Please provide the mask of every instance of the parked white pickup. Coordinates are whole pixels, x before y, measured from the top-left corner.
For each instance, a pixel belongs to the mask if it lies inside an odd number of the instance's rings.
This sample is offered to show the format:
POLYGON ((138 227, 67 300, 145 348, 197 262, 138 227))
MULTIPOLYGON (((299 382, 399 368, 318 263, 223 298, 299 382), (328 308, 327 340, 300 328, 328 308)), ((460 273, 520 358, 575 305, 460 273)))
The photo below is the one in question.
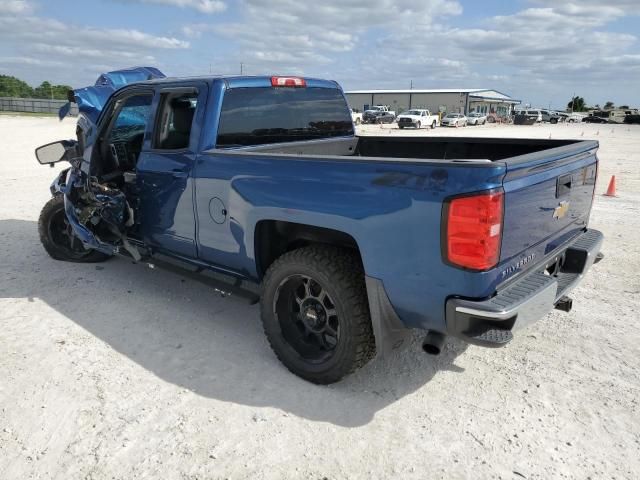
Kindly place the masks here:
POLYGON ((411 109, 398 116, 397 120, 399 128, 410 127, 420 128, 429 126, 433 129, 441 124, 439 115, 432 115, 429 110, 423 109, 411 109))

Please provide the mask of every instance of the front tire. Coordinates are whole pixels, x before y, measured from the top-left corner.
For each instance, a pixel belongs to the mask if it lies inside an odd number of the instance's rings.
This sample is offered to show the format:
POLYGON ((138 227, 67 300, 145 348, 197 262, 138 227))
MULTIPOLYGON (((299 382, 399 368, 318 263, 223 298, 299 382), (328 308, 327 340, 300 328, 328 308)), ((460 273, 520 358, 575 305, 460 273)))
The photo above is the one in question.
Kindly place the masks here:
POLYGON ((416 129, 420 129, 421 127, 421 123, 419 120, 416 124, 416 129))
POLYGON ((68 222, 64 209, 64 195, 56 195, 45 204, 41 212, 38 222, 38 229, 41 242, 44 248, 49 255, 56 260, 80 263, 92 263, 106 261, 110 256, 100 252, 89 249, 85 249, 79 239, 75 236, 68 222))
POLYGON ((261 300, 261 314, 264 330, 271 347, 278 358, 291 372, 308 381, 318 384, 328 384, 336 382, 366 364, 375 355, 375 343, 371 324, 362 264, 356 255, 347 250, 329 246, 314 245, 288 252, 277 259, 269 268, 264 278, 261 300))

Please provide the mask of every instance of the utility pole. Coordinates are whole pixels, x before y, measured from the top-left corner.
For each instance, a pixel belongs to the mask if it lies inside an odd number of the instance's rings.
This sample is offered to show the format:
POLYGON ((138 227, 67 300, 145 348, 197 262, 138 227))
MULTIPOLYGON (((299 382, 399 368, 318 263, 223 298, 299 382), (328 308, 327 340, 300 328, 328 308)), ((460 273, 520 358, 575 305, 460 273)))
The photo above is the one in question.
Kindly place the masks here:
POLYGON ((412 91, 413 87, 413 82, 414 81, 410 80, 410 88, 412 91))
POLYGON ((241 61, 240 66, 240 75, 243 75, 244 65, 241 61))

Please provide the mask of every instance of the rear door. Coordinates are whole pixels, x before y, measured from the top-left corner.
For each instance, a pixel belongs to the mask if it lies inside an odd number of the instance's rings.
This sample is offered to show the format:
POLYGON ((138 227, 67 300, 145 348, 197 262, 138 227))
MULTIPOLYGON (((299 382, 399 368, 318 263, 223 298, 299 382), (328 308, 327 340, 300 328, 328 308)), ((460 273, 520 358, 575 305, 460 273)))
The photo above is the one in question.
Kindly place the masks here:
POLYGON ((501 262, 512 261, 516 263, 523 259, 539 261, 585 229, 587 225, 592 204, 597 173, 597 161, 596 151, 599 143, 593 141, 584 141, 513 158, 507 161, 507 173, 504 180, 505 199, 503 236, 501 255, 501 262))
POLYGON ((171 252, 190 257, 196 258, 195 231, 195 220, 193 198, 194 183, 192 175, 208 91, 207 84, 203 82, 188 84, 181 83, 179 87, 168 87, 160 89, 156 97, 157 111, 152 135, 147 140, 136 169, 139 204, 140 233, 145 244, 171 252))

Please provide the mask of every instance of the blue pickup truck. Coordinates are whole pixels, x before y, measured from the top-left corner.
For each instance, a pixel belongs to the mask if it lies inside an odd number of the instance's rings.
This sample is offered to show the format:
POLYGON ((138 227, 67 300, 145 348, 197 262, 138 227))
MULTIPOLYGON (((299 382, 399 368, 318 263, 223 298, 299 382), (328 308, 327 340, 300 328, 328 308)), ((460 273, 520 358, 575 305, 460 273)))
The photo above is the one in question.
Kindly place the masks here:
POLYGON ((409 329, 425 330, 424 351, 439 354, 447 334, 480 346, 497 347, 508 343, 516 331, 555 309, 570 311, 569 292, 601 257, 602 233, 588 227, 598 169, 596 141, 474 138, 356 136, 341 86, 332 81, 294 77, 230 77, 167 78, 153 69, 137 69, 104 74, 96 85, 70 93, 80 110, 76 139, 55 142, 36 149, 39 163, 71 162, 51 186, 52 198, 43 208, 39 222, 40 238, 47 252, 58 261, 99 262, 119 254, 229 286, 224 291, 246 293, 261 304, 262 325, 275 354, 290 371, 320 385, 337 381, 377 355, 406 345, 409 329))

